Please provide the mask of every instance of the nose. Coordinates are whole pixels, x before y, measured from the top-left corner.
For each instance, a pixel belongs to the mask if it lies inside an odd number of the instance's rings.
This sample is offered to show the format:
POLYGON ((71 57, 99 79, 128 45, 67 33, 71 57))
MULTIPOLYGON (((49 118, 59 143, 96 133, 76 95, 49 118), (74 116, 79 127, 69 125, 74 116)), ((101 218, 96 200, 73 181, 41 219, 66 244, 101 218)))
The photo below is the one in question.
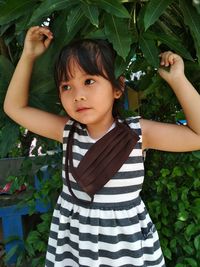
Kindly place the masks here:
POLYGON ((86 97, 82 94, 77 94, 74 99, 74 102, 85 101, 86 99, 86 97))

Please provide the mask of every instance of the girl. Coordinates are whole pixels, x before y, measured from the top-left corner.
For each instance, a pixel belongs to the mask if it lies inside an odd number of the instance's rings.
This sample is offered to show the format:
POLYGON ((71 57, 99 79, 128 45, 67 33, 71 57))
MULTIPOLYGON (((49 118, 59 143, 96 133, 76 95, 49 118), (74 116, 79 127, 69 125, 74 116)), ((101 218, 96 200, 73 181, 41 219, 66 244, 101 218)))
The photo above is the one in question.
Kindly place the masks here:
POLYGON ((165 266, 164 260, 160 246, 157 232, 140 197, 144 174, 142 152, 148 148, 169 151, 190 151, 200 149, 200 96, 184 75, 184 65, 181 57, 171 52, 161 53, 161 67, 158 72, 169 84, 176 95, 184 111, 188 125, 181 126, 145 120, 138 117, 130 117, 124 122, 116 116, 115 103, 121 96, 123 92, 123 78, 116 79, 114 75, 114 53, 107 42, 98 40, 84 40, 64 47, 60 54, 56 66, 56 80, 62 104, 68 116, 62 117, 33 108, 28 105, 29 84, 34 63, 37 57, 46 51, 53 38, 51 31, 44 27, 35 26, 29 30, 26 37, 23 52, 9 86, 4 105, 5 112, 15 121, 31 131, 63 143, 63 189, 54 211, 51 227, 46 258, 46 267, 58 266, 85 267, 122 267, 135 266, 139 267, 152 266, 161 267, 165 266), (162 66, 169 67, 169 71, 164 70, 162 66))

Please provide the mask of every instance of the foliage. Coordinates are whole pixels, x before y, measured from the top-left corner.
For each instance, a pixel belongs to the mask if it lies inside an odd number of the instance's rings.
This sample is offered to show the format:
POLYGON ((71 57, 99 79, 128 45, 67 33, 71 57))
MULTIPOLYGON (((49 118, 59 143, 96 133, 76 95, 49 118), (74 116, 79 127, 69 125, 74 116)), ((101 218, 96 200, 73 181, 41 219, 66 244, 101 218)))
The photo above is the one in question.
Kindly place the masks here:
MULTIPOLYGON (((156 74, 159 62, 159 53, 165 50, 171 50, 181 55, 186 63, 186 74, 198 90, 200 86, 200 68, 199 64, 200 58, 200 6, 199 1, 173 0, 85 0, 42 0, 22 0, 18 1, 12 0, 1 0, 0 5, 0 132, 1 157, 12 156, 18 153, 24 154, 24 146, 29 147, 31 142, 35 135, 26 132, 13 122, 3 113, 2 106, 8 84, 22 50, 25 33, 28 28, 33 25, 39 25, 48 23, 54 34, 54 40, 49 50, 37 61, 31 82, 30 105, 59 114, 63 112, 57 96, 53 79, 53 63, 58 52, 63 45, 77 38, 98 38, 109 39, 117 53, 116 66, 116 77, 123 73, 129 81, 132 73, 141 71, 142 77, 133 81, 133 86, 140 96, 140 103, 139 110, 133 110, 148 118, 172 122, 185 117, 173 94, 168 87, 156 74)), ((182 154, 168 153, 163 153, 156 151, 147 151, 148 156, 145 164, 147 168, 144 196, 148 201, 149 210, 156 224, 160 234, 162 247, 167 260, 167 266, 185 267, 189 266, 198 267, 200 251, 199 204, 199 152, 182 154)), ((31 252, 26 251, 26 258, 34 258, 33 262, 39 261, 44 248, 34 247, 32 240, 36 240, 47 231, 48 227, 36 229, 27 240, 31 252)), ((37 136, 39 146, 45 142, 46 149, 53 148, 58 145, 53 142, 42 139, 37 136)), ((43 192, 46 196, 53 188, 53 183, 48 182, 43 192)))
MULTIPOLYGON (((200 228, 200 218, 199 214, 200 208, 200 165, 199 160, 200 156, 200 152, 198 151, 190 153, 169 153, 158 151, 147 151, 147 155, 145 161, 146 170, 144 187, 142 194, 151 216, 156 226, 159 233, 162 248, 166 259, 167 267, 176 267, 199 266, 200 256, 199 240, 200 228)), ((155 118, 167 121, 174 121, 173 113, 171 113, 172 105, 169 98, 166 97, 164 104, 161 98, 159 107, 163 108, 165 112, 161 114, 159 109, 153 111, 155 118)), ((154 100, 153 98, 149 98, 149 101, 142 106, 142 113, 150 117, 149 111, 152 112, 149 108, 154 100)))
MULTIPOLYGON (((52 214, 53 208, 60 192, 60 189, 62 185, 61 174, 61 159, 62 153, 58 152, 50 156, 47 155, 34 158, 26 158, 22 163, 19 176, 9 176, 7 180, 13 182, 11 189, 14 193, 22 184, 27 183, 27 192, 23 198, 22 201, 18 202, 18 207, 22 207, 26 204, 29 209, 29 215, 36 214, 36 206, 39 202, 41 206, 47 207, 48 212, 40 215, 40 220, 37 219, 37 224, 35 225, 30 219, 28 224, 31 224, 30 230, 24 242, 23 250, 21 243, 15 244, 4 259, 6 263, 14 254, 18 254, 16 266, 24 267, 27 266, 44 266, 44 257, 47 247, 47 242, 52 214), (32 178, 34 172, 37 183, 33 184, 32 178)), ((9 239, 3 241, 5 245, 16 240, 20 238, 12 235, 9 239)))

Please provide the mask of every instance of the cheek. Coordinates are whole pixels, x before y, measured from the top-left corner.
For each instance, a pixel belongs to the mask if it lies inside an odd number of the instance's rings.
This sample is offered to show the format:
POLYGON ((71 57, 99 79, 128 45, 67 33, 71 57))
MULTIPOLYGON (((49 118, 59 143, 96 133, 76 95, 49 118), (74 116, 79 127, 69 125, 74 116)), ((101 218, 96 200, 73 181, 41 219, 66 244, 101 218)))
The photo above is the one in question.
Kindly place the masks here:
POLYGON ((66 111, 70 110, 72 105, 72 100, 71 102, 70 97, 64 94, 63 93, 60 97, 60 100, 62 105, 66 111))

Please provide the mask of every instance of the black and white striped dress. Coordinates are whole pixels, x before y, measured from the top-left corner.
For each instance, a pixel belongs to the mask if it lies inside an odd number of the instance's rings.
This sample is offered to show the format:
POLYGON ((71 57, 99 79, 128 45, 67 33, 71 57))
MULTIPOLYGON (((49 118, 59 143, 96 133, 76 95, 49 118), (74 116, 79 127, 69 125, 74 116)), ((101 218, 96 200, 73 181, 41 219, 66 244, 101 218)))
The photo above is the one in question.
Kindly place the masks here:
MULTIPOLYGON (((71 119, 66 125, 64 130, 63 151, 63 189, 61 194, 58 199, 54 212, 51 226, 45 265, 47 267, 145 267, 149 266, 160 267, 165 267, 164 259, 161 250, 157 232, 140 197, 144 176, 144 169, 141 145, 142 139, 141 131, 139 121, 139 117, 133 117, 126 119, 129 125, 140 137, 140 139, 131 153, 128 159, 120 169, 116 175, 94 196, 94 200, 92 204, 78 204, 75 198, 72 197, 68 189, 65 178, 65 155, 67 143, 67 139, 72 123, 71 119)), ((95 141, 88 134, 86 128, 77 123, 74 135, 73 156, 74 167, 77 167, 82 158, 95 141)), ((82 191, 70 173, 69 174, 72 190, 79 199, 89 200, 88 195, 82 191)))

